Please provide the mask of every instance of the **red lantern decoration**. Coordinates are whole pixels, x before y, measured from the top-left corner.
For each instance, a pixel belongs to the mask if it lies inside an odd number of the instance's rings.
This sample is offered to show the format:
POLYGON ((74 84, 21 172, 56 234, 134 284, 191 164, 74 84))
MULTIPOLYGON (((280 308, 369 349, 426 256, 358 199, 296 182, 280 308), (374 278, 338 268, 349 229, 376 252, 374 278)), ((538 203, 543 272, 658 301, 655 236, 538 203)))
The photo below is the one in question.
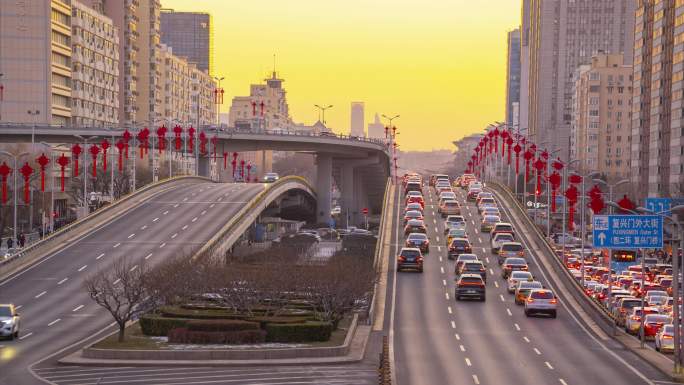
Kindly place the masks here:
POLYGON ((82 151, 82 149, 78 143, 76 143, 72 148, 71 150, 74 163, 74 167, 72 173, 73 177, 78 177, 79 173, 79 157, 82 151))
POLYGON ((104 139, 101 143, 100 145, 102 149, 103 155, 103 169, 106 173, 107 169, 107 152, 110 146, 110 143, 106 140, 108 139, 104 139))
POLYGON ((555 213, 556 209, 556 199, 557 191, 561 184, 562 180, 562 178, 560 174, 556 171, 554 171, 549 177, 549 182, 551 185, 552 190, 551 191, 551 211, 555 213))
POLYGON ((228 154, 227 152, 223 152, 223 157, 224 171, 227 167, 227 158, 228 154))
POLYGON ((202 154, 206 154, 207 150, 206 148, 207 140, 206 134, 204 132, 200 132, 199 134, 200 146, 200 153, 202 154))
POLYGON ((244 159, 240 161, 240 167, 241 165, 240 174, 243 178, 244 180, 244 169, 245 163, 244 159))
POLYGON ((176 125, 173 129, 173 130, 175 137, 174 142, 175 140, 175 150, 180 152, 182 143, 181 135, 183 131, 182 127, 178 125, 176 125))
POLYGON ((237 164, 237 162, 234 158, 231 162, 232 169, 232 173, 234 180, 235 178, 237 164))
POLYGON ((2 179, 2 202, 3 204, 7 202, 7 180, 8 176, 12 173, 12 169, 4 162, 0 165, 0 176, 2 179))
POLYGON ((188 145, 190 149, 190 151, 194 153, 194 144, 195 132, 196 132, 195 128, 191 126, 188 130, 188 145))
POLYGON ((126 148, 126 145, 123 140, 120 139, 116 144, 115 146, 116 146, 119 152, 118 157, 118 171, 122 173, 123 167, 123 158, 124 152, 126 148))
POLYGON ((498 153, 498 139, 500 135, 500 131, 499 130, 497 126, 493 132, 494 142, 492 143, 494 146, 494 152, 498 153))
POLYGON ((252 166, 250 162, 247 166, 247 181, 249 181, 251 177, 251 170, 252 166))
POLYGON ((513 151, 515 152, 516 162, 515 164, 515 168, 516 178, 519 173, 519 161, 520 153, 522 150, 522 148, 519 143, 515 143, 517 144, 513 147, 513 151))
POLYGON ((574 229, 574 205, 576 204, 578 197, 578 190, 574 185, 570 185, 570 186, 565 192, 565 196, 567 200, 568 210, 568 229, 573 232, 574 229))
POLYGON ((260 104, 260 112, 261 116, 264 116, 264 111, 265 105, 264 101, 261 101, 260 104))
POLYGON ((122 136, 123 142, 125 146, 124 150, 125 158, 128 159, 128 154, 129 142, 132 138, 132 136, 130 132, 126 129, 123 134, 122 136))
POLYGON ((564 167, 564 166, 561 160, 559 158, 552 163, 552 166, 555 170, 560 172, 564 167))
POLYGON ((64 189, 65 181, 65 169, 66 167, 69 163, 69 158, 68 158, 63 154, 57 159, 57 163, 60 165, 61 171, 61 191, 64 192, 65 188, 64 189))
POLYGON ((24 201, 27 203, 31 202, 30 201, 30 178, 34 170, 33 169, 28 163, 29 162, 25 162, 25 164, 21 167, 20 171, 24 179, 24 201))
POLYGON ((213 149, 213 154, 214 162, 216 162, 217 158, 217 148, 218 138, 216 134, 210 139, 213 149))
POLYGON ((627 197, 625 194, 621 200, 617 202, 621 209, 628 212, 630 211, 634 211, 636 208, 636 204, 627 197))
POLYGON ((534 152, 530 149, 529 149, 524 153, 525 165, 525 183, 529 182, 530 176, 530 163, 531 161, 534 157, 534 152))
POLYGON ((140 152, 140 158, 142 159, 146 153, 149 145, 149 129, 145 128, 141 130, 137 133, 138 145, 140 152))
POLYGON ((49 158, 46 157, 44 153, 36 160, 40 166, 41 182, 41 192, 45 192, 45 169, 49 162, 49 158))
POLYGON ((534 164, 534 168, 536 169, 537 175, 537 184, 535 192, 538 196, 541 195, 542 191, 541 182, 541 177, 545 168, 546 164, 545 163, 541 158, 537 158, 537 159, 534 164))
POLYGON ((511 163, 511 150, 513 142, 514 142, 510 134, 506 140, 507 150, 507 164, 510 165, 511 163))
POLYGON ((257 105, 256 101, 253 101, 251 102, 253 111, 253 116, 256 116, 256 107, 257 105))
POLYGON ((99 154, 100 150, 98 146, 94 144, 90 147, 89 151, 91 154, 93 162, 92 175, 95 178, 97 175, 97 155, 99 154))
POLYGON ((573 174, 568 177, 569 183, 576 184, 582 183, 582 178, 581 176, 576 174, 573 174))
POLYGON ((593 188, 588 191, 588 195, 590 198, 589 208, 591 209, 594 214, 598 214, 602 211, 605 206, 602 196, 602 192, 597 184, 593 188))
POLYGON ((165 149, 165 137, 167 132, 167 128, 163 125, 156 130, 156 134, 158 138, 158 150, 159 154, 162 154, 164 149, 165 149))

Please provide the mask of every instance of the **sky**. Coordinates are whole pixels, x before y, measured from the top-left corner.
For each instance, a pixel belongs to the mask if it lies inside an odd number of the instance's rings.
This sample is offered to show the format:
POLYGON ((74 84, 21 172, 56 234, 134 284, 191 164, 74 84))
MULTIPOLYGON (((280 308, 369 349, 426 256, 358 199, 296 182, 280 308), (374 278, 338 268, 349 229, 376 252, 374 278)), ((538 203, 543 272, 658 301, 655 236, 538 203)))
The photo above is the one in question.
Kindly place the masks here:
POLYGON ((401 116, 393 122, 398 129, 398 142, 402 150, 454 149, 452 141, 481 130, 490 122, 503 120, 505 103, 506 32, 519 26, 520 0, 263 0, 162 0, 162 6, 180 11, 211 12, 214 23, 214 75, 227 77, 221 84, 227 93, 221 112, 228 112, 231 97, 249 95, 249 85, 260 82, 272 72, 274 53, 278 75, 283 78, 292 117, 297 122, 312 124, 318 119, 318 112, 314 104, 334 106, 326 112, 326 121, 335 132, 348 133, 350 125, 350 104, 354 101, 364 101, 366 122, 373 120, 375 113, 401 116))

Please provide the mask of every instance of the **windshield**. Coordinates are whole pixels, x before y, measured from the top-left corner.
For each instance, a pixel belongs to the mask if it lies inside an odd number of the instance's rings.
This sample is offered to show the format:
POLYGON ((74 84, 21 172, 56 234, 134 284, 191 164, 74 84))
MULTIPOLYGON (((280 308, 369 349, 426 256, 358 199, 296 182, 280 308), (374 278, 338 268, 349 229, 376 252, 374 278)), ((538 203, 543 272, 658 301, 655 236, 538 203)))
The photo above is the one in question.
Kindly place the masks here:
POLYGON ((527 279, 531 277, 531 274, 526 272, 513 272, 511 276, 512 279, 527 279))
POLYGON ((495 241, 500 243, 503 242, 507 241, 511 241, 514 239, 512 235, 510 234, 497 234, 495 238, 495 241))
POLYGON ((482 283, 482 279, 479 277, 462 277, 461 280, 461 282, 466 283, 482 283))
POLYGON ((505 264, 514 265, 526 265, 526 261, 524 259, 520 258, 508 258, 505 260, 505 264))
POLYGON ((476 271, 480 270, 483 267, 481 263, 466 263, 465 266, 465 270, 476 271))
POLYGON ((503 244, 501 247, 503 251, 513 251, 517 252, 518 251, 522 251, 523 249, 522 245, 518 244, 503 244))
POLYGON ((650 323, 668 323, 671 321, 670 320, 669 316, 657 314, 651 314, 646 316, 645 321, 645 322, 650 323))
POLYGON ((402 256, 407 257, 414 258, 420 256, 420 252, 417 250, 404 249, 401 253, 402 256))
POLYGON ((542 284, 539 282, 527 282, 523 281, 525 282, 521 282, 519 288, 522 290, 529 290, 537 288, 541 289, 542 288, 542 284))
POLYGON ((413 233, 409 235, 408 239, 412 241, 420 240, 424 240, 428 237, 424 234, 420 233, 413 233))
POLYGON ((9 306, 0 306, 0 317, 12 317, 12 314, 9 306))
POLYGON ((512 226, 508 225, 497 225, 495 231, 499 232, 503 231, 507 232, 511 232, 513 231, 512 226))
POLYGON ((554 298, 553 294, 549 291, 535 291, 530 294, 531 298, 536 299, 552 299, 554 298))

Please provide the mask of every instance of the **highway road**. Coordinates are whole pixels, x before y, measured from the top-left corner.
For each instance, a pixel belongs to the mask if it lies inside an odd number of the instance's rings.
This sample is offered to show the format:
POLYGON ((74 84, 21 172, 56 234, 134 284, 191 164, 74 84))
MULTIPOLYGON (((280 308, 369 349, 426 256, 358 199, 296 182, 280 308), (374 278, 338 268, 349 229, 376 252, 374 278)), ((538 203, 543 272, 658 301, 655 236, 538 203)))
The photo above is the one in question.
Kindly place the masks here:
MULTIPOLYGON (((480 218, 474 203, 465 203, 463 213, 468 223, 468 234, 474 251, 488 265, 487 302, 471 301, 455 301, 454 296, 454 262, 447 259, 446 242, 443 235, 444 221, 437 215, 436 196, 425 188, 426 207, 425 218, 431 245, 430 252, 425 259, 424 273, 404 272, 396 274, 396 295, 392 328, 396 378, 399 385, 442 384, 558 384, 563 385, 586 384, 647 384, 670 383, 668 378, 623 349, 621 345, 609 338, 603 339, 591 331, 565 304, 565 299, 561 295, 558 318, 527 318, 508 292, 498 264, 489 249, 489 235, 479 232, 480 218)), ((538 262, 539 255, 532 255, 527 258, 534 277, 552 290, 556 284, 548 281, 538 262)), ((403 229, 396 227, 394 255, 403 245, 403 229)), ((403 204, 399 204, 395 214, 397 218, 403 218, 403 204)), ((465 194, 458 189, 459 200, 464 203, 465 194)), ((504 209, 504 221, 509 218, 504 209)))
POLYGON ((123 257, 145 260, 152 264, 182 252, 188 253, 208 240, 247 202, 264 189, 264 184, 226 184, 200 183, 177 186, 164 192, 101 228, 87 234, 63 250, 44 257, 38 262, 0 282, 0 303, 13 303, 18 306, 21 317, 21 337, 15 341, 0 340, 0 384, 19 385, 41 383, 29 368, 45 359, 57 357, 85 343, 86 339, 98 337, 113 329, 111 316, 92 302, 82 287, 83 280, 90 274, 108 267, 117 259, 123 257))

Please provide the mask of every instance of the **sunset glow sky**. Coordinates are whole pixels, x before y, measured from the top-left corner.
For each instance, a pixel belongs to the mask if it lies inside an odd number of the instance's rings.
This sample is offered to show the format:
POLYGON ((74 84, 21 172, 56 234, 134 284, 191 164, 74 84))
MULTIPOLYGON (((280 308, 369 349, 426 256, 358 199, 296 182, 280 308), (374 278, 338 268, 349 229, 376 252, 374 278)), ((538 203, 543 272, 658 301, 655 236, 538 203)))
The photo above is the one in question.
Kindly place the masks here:
POLYGON ((250 84, 259 82, 272 71, 272 54, 277 54, 277 71, 284 80, 292 116, 295 121, 310 124, 319 117, 313 104, 333 104, 333 108, 326 112, 327 123, 337 132, 348 132, 350 123, 350 102, 365 101, 367 123, 376 113, 402 116, 394 122, 400 133, 398 140, 403 150, 453 149, 451 141, 480 130, 493 121, 504 119, 506 32, 519 24, 521 3, 517 0, 261 0, 256 1, 216 0, 162 0, 162 6, 180 11, 211 12, 214 21, 215 75, 227 77, 222 84, 227 92, 222 112, 227 112, 233 95, 248 95, 250 84))

